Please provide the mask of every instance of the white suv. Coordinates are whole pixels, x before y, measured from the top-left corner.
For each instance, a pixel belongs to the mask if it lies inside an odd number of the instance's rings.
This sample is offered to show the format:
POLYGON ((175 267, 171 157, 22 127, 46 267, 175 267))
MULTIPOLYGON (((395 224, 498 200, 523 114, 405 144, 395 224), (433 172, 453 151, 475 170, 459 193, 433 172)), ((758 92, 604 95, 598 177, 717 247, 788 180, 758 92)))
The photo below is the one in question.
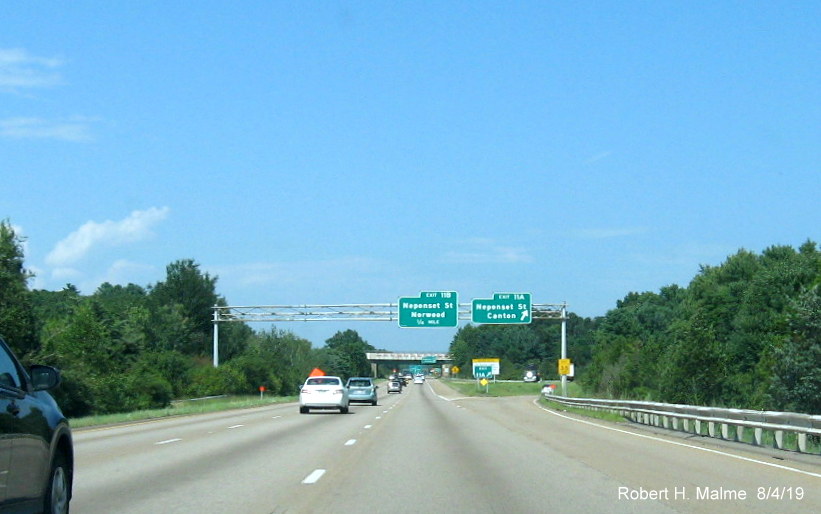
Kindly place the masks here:
POLYGON ((308 378, 300 389, 299 400, 299 406, 300 413, 304 414, 308 413, 310 409, 338 409, 343 415, 349 412, 349 399, 348 390, 345 386, 341 378, 333 376, 317 376, 308 378))

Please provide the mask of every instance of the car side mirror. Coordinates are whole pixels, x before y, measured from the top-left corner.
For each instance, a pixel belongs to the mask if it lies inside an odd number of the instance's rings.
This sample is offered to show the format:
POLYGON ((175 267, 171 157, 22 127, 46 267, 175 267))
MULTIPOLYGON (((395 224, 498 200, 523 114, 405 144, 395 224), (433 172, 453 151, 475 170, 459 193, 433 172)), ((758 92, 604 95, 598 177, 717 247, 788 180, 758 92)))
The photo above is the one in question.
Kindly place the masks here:
POLYGON ((34 391, 41 391, 56 388, 61 382, 61 373, 55 368, 50 366, 40 365, 34 365, 29 368, 29 371, 34 391))

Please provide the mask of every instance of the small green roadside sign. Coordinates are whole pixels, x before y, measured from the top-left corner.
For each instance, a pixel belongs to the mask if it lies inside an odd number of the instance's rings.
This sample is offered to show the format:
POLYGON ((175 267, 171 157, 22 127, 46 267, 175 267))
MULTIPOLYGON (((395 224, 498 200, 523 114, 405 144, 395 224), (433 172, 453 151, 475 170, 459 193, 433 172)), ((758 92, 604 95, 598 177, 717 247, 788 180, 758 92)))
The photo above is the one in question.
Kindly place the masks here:
POLYGON ((433 292, 421 292, 418 297, 399 297, 398 309, 399 326, 405 328, 448 327, 456 327, 458 323, 458 296, 456 291, 437 291, 433 292))
POLYGON ((475 365, 474 368, 474 377, 478 379, 481 378, 483 379, 488 378, 493 378, 493 369, 491 365, 475 365))
POLYGON ((472 299, 472 319, 473 323, 490 324, 529 324, 532 319, 531 293, 494 293, 493 299, 472 299))

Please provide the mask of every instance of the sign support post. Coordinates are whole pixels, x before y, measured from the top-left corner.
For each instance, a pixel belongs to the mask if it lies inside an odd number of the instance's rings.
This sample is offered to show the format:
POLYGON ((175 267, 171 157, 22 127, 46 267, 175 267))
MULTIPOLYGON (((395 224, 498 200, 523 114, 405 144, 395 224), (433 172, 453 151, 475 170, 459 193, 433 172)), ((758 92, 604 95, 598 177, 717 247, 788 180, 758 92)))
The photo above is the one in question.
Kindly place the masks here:
MULTIPOLYGON (((567 320, 566 309, 566 305, 563 305, 561 311, 561 359, 567 359, 567 351, 566 328, 567 320)), ((562 395, 566 397, 567 395, 567 375, 561 375, 562 395)))

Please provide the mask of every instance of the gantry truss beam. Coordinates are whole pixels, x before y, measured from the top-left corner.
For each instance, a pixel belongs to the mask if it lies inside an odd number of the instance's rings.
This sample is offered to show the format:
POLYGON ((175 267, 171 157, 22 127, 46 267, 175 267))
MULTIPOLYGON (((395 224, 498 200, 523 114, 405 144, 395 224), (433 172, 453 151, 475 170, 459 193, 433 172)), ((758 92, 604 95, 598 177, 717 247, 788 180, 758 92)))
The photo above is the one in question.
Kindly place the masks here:
MULTIPOLYGON (((307 305, 234 306, 214 306, 214 322, 272 322, 327 321, 398 321, 398 303, 376 303, 371 304, 307 305)), ((532 304, 532 319, 544 319, 561 320, 566 319, 566 304, 532 304)), ((459 303, 458 320, 472 321, 471 303, 459 303)))

